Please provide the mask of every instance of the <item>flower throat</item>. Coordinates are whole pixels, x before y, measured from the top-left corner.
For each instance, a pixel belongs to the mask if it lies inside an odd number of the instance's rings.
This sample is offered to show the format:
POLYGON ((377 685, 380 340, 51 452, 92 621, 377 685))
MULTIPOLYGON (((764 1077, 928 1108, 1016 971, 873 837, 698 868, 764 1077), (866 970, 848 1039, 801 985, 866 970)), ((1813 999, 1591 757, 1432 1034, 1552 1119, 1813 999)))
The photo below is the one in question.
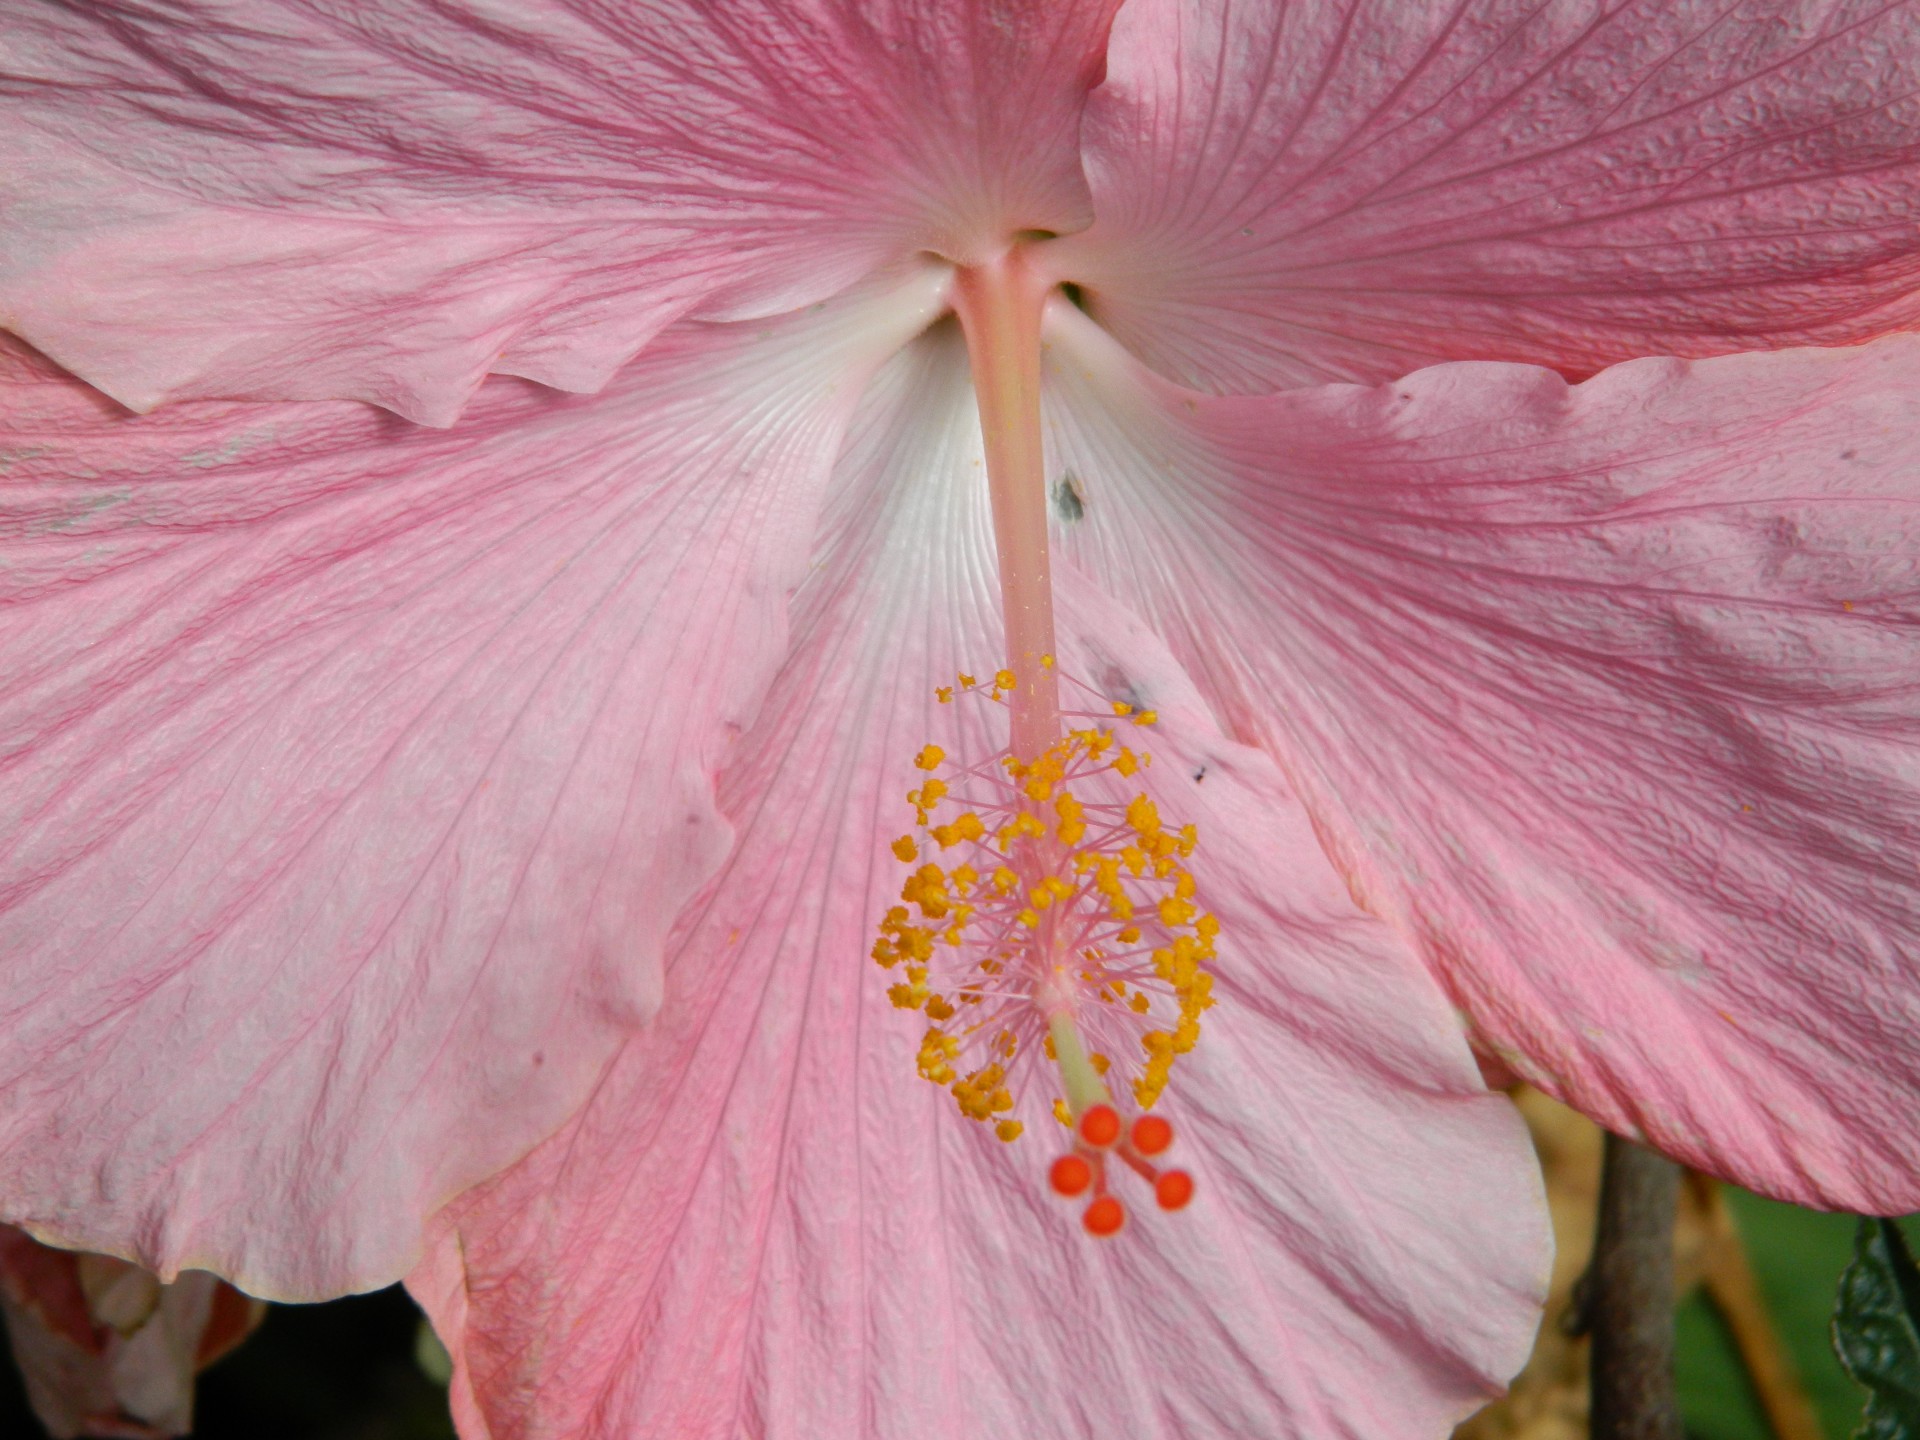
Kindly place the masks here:
POLYGON ((999 260, 957 272, 954 301, 965 333, 983 434, 1006 631, 1007 662, 985 683, 963 673, 936 693, 941 704, 985 704, 1006 710, 1009 745, 991 756, 953 759, 930 743, 914 759, 926 778, 907 795, 918 828, 892 845, 909 872, 898 903, 887 910, 871 955, 897 978, 888 991, 895 1006, 924 1012, 929 1022, 917 1054, 920 1075, 950 1091, 961 1113, 1011 1143, 1025 1132, 1016 1091, 1033 1074, 1053 1079, 1053 1115, 1067 1130, 1067 1148, 1050 1167, 1049 1184, 1064 1197, 1085 1197, 1085 1229, 1104 1238, 1123 1229, 1127 1209, 1108 1187, 1116 1161, 1142 1178, 1164 1210, 1184 1207, 1195 1189, 1188 1174, 1155 1163, 1174 1142, 1173 1125, 1151 1111, 1167 1085, 1174 1062, 1198 1040, 1201 1014, 1213 1004, 1209 971, 1218 922, 1200 909, 1188 861, 1198 840, 1193 826, 1168 826, 1136 778, 1152 759, 1120 738, 1157 717, 1103 697, 1056 667, 1040 405, 1040 322, 1047 291, 1016 249, 999 260))

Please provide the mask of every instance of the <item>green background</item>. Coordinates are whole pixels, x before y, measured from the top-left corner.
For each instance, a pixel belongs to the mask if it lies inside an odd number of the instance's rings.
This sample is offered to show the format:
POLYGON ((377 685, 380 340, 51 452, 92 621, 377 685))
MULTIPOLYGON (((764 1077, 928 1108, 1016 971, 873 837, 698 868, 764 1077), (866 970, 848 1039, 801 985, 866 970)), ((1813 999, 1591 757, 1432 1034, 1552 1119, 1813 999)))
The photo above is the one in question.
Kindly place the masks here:
MULTIPOLYGON (((1856 1221, 1851 1216, 1819 1213, 1767 1200, 1729 1186, 1726 1190, 1777 1330, 1795 1360, 1803 1385, 1821 1418, 1829 1440, 1848 1440, 1861 1415, 1865 1395, 1846 1377, 1831 1349, 1828 1333, 1839 1277, 1850 1257, 1856 1221)), ((1677 1320, 1677 1367, 1684 1420, 1691 1440, 1767 1440, 1769 1433, 1725 1329, 1703 1295, 1696 1293, 1683 1304, 1677 1320)))

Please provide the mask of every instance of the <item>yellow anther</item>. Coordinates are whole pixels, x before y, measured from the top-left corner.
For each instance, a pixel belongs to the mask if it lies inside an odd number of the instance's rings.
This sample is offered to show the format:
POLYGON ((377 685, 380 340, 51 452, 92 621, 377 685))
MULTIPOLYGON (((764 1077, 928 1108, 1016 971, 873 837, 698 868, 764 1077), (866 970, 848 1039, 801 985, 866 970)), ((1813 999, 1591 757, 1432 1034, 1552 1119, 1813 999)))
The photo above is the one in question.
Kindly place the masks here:
POLYGON ((1149 797, 1138 794, 1126 807, 1126 821, 1143 839, 1158 833, 1160 826, 1157 808, 1149 797))
POLYGON ((953 687, 937 687, 935 692, 938 702, 943 705, 951 703, 953 696, 953 687))
POLYGON ((1112 705, 1112 713, 1117 717, 1126 717, 1132 713, 1132 706, 1124 702, 1114 701, 1112 705))
POLYGON ((1054 1116, 1062 1126, 1072 1129, 1072 1118, 1070 1110, 1064 1098, 1055 1097, 1052 1109, 1054 1116))
POLYGON ((953 844, 979 841, 985 835, 985 827, 978 815, 972 812, 966 812, 950 823, 933 827, 929 832, 943 848, 951 848, 953 844))
POLYGON ((1041 655, 1040 663, 1043 669, 1052 670, 1055 665, 1055 658, 1051 653, 1041 655))
POLYGON ((1157 723, 1157 712, 1150 710, 1140 712, 1132 717, 1133 724, 1147 726, 1157 723))
POLYGON ((995 837, 997 843, 1004 852, 1022 837, 1043 838, 1046 834, 1045 826, 1035 816, 1023 812, 1006 825, 1000 828, 995 837))
MULTIPOLYGON (((1181 864, 1197 842, 1194 826, 1165 826, 1151 797, 1122 790, 1114 775, 1132 775, 1151 759, 1117 743, 1111 723, 1098 722, 1062 734, 1036 754, 1019 757, 1006 752, 957 767, 968 785, 992 792, 981 810, 933 817, 958 782, 936 776, 953 757, 930 741, 913 758, 924 779, 908 796, 920 827, 890 844, 907 869, 898 903, 888 908, 870 953, 891 975, 891 1003, 923 1013, 927 1027, 916 1065, 921 1075, 948 1091, 961 1114, 1010 1141, 1022 1133, 1018 1078, 1044 1053, 1059 1069, 1058 1119, 1072 1127, 1082 1111, 1120 1095, 1145 1108, 1160 1097, 1176 1059, 1198 1040, 1201 1014, 1213 1003, 1204 963, 1211 959, 1219 922, 1198 910, 1199 883, 1181 864), (1096 1028, 1107 1053, 1095 1052, 1074 1026, 1076 1010, 1096 1028), (1074 1043, 1055 1045, 1055 1029, 1064 1023, 1074 1043), (1131 957, 1151 953, 1150 972, 1131 957)), ((944 704, 966 689, 980 702, 1009 707, 1015 672, 996 672, 991 693, 969 674, 936 692, 944 704)), ((1153 714, 1121 703, 1115 714, 1150 724, 1153 714)))

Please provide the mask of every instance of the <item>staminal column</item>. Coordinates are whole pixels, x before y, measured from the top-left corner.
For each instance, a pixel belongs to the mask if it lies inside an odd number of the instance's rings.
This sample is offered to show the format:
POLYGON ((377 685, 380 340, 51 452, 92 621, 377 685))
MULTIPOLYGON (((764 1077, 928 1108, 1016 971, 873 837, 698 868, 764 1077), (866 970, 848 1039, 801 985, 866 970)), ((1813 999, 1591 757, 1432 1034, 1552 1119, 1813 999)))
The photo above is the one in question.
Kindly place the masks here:
POLYGON ((959 270, 954 301, 964 330, 983 435, 1006 630, 1007 663, 1020 682, 1010 700, 1012 750, 1028 760, 1042 753, 1061 736, 1057 676, 1042 660, 1054 654, 1055 636, 1049 556, 1047 506, 1040 405, 1040 322, 1047 291, 1015 248, 993 261, 959 270))

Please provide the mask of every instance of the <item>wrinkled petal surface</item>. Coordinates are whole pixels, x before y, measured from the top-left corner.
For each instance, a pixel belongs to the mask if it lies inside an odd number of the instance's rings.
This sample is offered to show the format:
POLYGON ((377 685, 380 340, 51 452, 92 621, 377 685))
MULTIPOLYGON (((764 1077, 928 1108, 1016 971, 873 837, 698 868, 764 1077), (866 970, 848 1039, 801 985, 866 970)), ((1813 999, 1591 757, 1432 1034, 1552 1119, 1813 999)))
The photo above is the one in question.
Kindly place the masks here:
POLYGON ((4 404, 9 436, 0 489, 0 819, 0 1212, 55 1243, 127 1255, 162 1273, 206 1267, 273 1298, 315 1298, 390 1282, 414 1262, 420 1220, 460 1189, 513 1160, 568 1115, 621 1039, 658 1005, 658 945, 731 844, 710 787, 785 650, 785 595, 802 578, 814 512, 861 376, 929 318, 940 275, 752 337, 725 326, 681 329, 591 401, 495 381, 457 432, 426 431, 363 405, 183 406, 132 419, 31 356, 12 356, 4 404))
POLYGON ((1130 0, 1115 26, 1108 78, 1088 112, 1087 161, 1099 222, 1062 256, 1062 276, 1088 285, 1095 314, 1163 374, 1206 390, 1251 391, 1329 380, 1381 380, 1444 358, 1532 361, 1581 375, 1621 359, 1853 342, 1920 324, 1920 8, 1904 0, 1630 0, 1325 0, 1130 0))
POLYGON ((1268 746, 1299 785, 1358 899, 1415 938, 1490 1045, 1519 1072, 1612 1127, 1641 1132, 1686 1161, 1785 1198, 1881 1214, 1920 1206, 1920 1147, 1910 1105, 1920 1073, 1920 494, 1920 339, 1897 337, 1860 348, 1620 365, 1576 387, 1535 367, 1456 363, 1375 388, 1335 387, 1248 399, 1197 397, 1150 376, 1066 306, 1056 320, 1057 460, 1083 500, 1069 550, 1145 614, 1194 673, 1231 734, 1268 746))
POLYGON ((1408 950, 1349 901, 1268 759, 1217 734, 1158 642, 1069 573, 1062 662, 1162 708, 1153 773, 1163 810, 1201 825, 1196 871, 1224 926, 1216 1006, 1166 1101, 1201 1195, 1177 1217, 1145 1209, 1115 1243, 1093 1242, 1044 1180, 1059 1137, 1046 1080, 1022 1097, 1027 1136, 1004 1146, 913 1073, 924 1017, 892 1008, 867 949, 903 875, 887 844, 905 826, 912 753, 929 738, 986 745, 964 706, 935 706, 930 688, 1002 644, 977 429, 958 334, 948 326, 907 351, 877 381, 844 461, 812 578, 797 600, 793 652, 720 790, 741 841, 706 900, 675 931, 659 1023, 627 1046, 580 1117, 513 1170, 455 1202, 412 1285, 460 1361, 453 1394, 465 1433, 499 1440, 773 1436, 1377 1437, 1440 1434, 1511 1374, 1530 1344, 1548 1258, 1536 1170, 1511 1106, 1482 1088, 1456 1019, 1408 950))
POLYGON ((0 38, 0 112, 9 158, 0 179, 0 322, 131 407, 142 410, 179 397, 362 398, 431 424, 448 424, 487 373, 504 372, 591 392, 675 316, 769 313, 821 299, 881 264, 927 248, 959 259, 1022 228, 1077 229, 1091 218, 1077 151, 1080 102, 1099 74, 1113 0, 949 4, 944 0, 790 0, 742 5, 541 0, 504 7, 412 1, 345 7, 308 0, 179 0, 21 9, 0 38))

